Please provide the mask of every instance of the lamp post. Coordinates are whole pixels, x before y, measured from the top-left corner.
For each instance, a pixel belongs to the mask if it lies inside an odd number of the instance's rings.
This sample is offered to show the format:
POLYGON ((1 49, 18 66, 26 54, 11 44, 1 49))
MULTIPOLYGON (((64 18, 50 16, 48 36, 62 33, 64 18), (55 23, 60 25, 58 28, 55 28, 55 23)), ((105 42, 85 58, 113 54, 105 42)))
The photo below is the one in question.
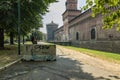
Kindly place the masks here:
POLYGON ((20 11, 20 0, 18 0, 18 55, 20 55, 20 31, 21 23, 21 19, 20 14, 21 16, 20 11))

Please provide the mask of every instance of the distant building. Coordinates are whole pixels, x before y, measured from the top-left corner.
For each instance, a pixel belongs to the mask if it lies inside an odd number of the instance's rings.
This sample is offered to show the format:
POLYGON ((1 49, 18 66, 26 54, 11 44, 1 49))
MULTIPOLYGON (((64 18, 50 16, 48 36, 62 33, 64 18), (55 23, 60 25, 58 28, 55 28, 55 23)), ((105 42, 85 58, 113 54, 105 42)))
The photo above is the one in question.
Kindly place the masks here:
POLYGON ((47 40, 48 42, 53 41, 54 41, 54 31, 58 28, 58 24, 57 24, 52 21, 52 22, 46 25, 47 31, 47 40))

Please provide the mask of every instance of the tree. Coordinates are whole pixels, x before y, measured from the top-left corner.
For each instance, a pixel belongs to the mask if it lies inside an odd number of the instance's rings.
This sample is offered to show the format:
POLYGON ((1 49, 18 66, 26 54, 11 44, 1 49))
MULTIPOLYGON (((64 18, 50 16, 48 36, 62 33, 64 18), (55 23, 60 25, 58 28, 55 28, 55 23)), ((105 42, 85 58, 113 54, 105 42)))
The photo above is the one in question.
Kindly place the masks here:
POLYGON ((42 32, 37 29, 33 29, 31 32, 30 39, 34 45, 35 44, 37 43, 37 41, 42 40, 43 34, 42 32))
MULTIPOLYGON (((34 28, 42 27, 42 15, 46 13, 48 11, 47 9, 49 8, 46 8, 50 5, 49 4, 54 2, 57 0, 21 0, 20 4, 21 6, 21 22, 22 20, 21 25, 21 34, 24 35, 31 31, 34 28)), ((2 47, 4 47, 4 31, 9 32, 7 33, 11 34, 11 36, 14 36, 14 34, 17 34, 17 9, 18 9, 17 6, 17 0, 0 0, 0 21, 1 19, 0 24, 0 47, 4 48, 2 47)), ((11 38, 12 40, 12 37, 11 38)))
POLYGON ((12 16, 10 12, 11 6, 9 2, 5 2, 1 0, 0 3, 0 15, 1 13, 0 18, 0 48, 4 48, 4 32, 5 28, 9 28, 7 27, 11 21, 10 18, 12 18, 12 16))
POLYGON ((43 33, 37 29, 33 29, 31 32, 32 34, 30 35, 36 37, 37 40, 43 40, 43 33))
POLYGON ((93 17, 98 14, 102 14, 103 18, 104 16, 103 20, 103 24, 104 24, 103 28, 109 28, 107 29, 115 27, 117 31, 120 31, 120 7, 119 3, 120 5, 120 0, 86 0, 86 6, 83 7, 83 9, 87 9, 91 7, 92 9, 92 13, 93 11, 92 15, 93 17), (111 10, 111 8, 114 8, 114 10, 111 10))

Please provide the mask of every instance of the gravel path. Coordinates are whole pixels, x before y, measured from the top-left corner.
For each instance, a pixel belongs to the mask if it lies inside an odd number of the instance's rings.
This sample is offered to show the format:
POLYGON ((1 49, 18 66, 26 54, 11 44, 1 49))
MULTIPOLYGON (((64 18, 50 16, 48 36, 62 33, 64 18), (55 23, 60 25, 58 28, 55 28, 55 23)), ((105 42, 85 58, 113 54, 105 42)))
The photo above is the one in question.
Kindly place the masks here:
POLYGON ((20 62, 15 64, 11 66, 7 69, 4 70, 0 72, 0 80, 120 80, 120 65, 111 63, 106 61, 102 60, 89 56, 85 54, 79 53, 79 52, 64 48, 60 46, 57 46, 57 61, 49 62, 20 62))

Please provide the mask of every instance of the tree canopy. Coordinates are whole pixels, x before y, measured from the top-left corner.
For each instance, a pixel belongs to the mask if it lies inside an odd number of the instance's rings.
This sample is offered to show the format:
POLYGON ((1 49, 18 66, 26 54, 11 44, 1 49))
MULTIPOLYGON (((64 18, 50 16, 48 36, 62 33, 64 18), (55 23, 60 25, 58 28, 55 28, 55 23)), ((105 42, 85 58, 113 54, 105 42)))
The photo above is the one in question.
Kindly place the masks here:
MULTIPOLYGON (((42 27, 42 15, 46 13, 48 11, 47 9, 49 8, 47 8, 49 4, 56 1, 57 0, 21 0, 21 22, 22 20, 21 25, 21 27, 22 33, 26 33, 28 30, 28 33, 31 29, 35 28, 42 27)), ((18 7, 17 9, 17 0, 0 0, 0 15, 1 13, 0 18, 0 27, 8 30, 10 29, 11 30, 12 28, 12 31, 16 31, 17 27, 17 17, 18 19, 17 11, 18 7)))
MULTIPOLYGON (((48 13, 48 8, 49 4, 58 1, 56 0, 20 0, 21 10, 21 34, 25 35, 33 29, 36 28, 42 27, 42 15, 46 13, 47 11, 48 13)), ((18 0, 0 0, 0 30, 3 34, 4 31, 6 31, 9 35, 11 31, 13 34, 17 34, 18 17, 18 0)), ((0 44, 2 41, 2 44, 4 40, 2 36, 4 35, 2 34, 2 35, 0 34, 0 41, 1 39, 0 44)))
POLYGON ((104 24, 103 28, 109 28, 107 29, 115 27, 117 31, 120 31, 120 7, 119 3, 120 5, 120 0, 86 0, 86 6, 83 7, 83 9, 85 9, 92 8, 92 13, 93 11, 92 15, 93 17, 98 14, 102 14, 103 18, 104 16, 103 21, 103 26, 104 24), (114 8, 114 10, 110 10, 113 8, 114 8))

